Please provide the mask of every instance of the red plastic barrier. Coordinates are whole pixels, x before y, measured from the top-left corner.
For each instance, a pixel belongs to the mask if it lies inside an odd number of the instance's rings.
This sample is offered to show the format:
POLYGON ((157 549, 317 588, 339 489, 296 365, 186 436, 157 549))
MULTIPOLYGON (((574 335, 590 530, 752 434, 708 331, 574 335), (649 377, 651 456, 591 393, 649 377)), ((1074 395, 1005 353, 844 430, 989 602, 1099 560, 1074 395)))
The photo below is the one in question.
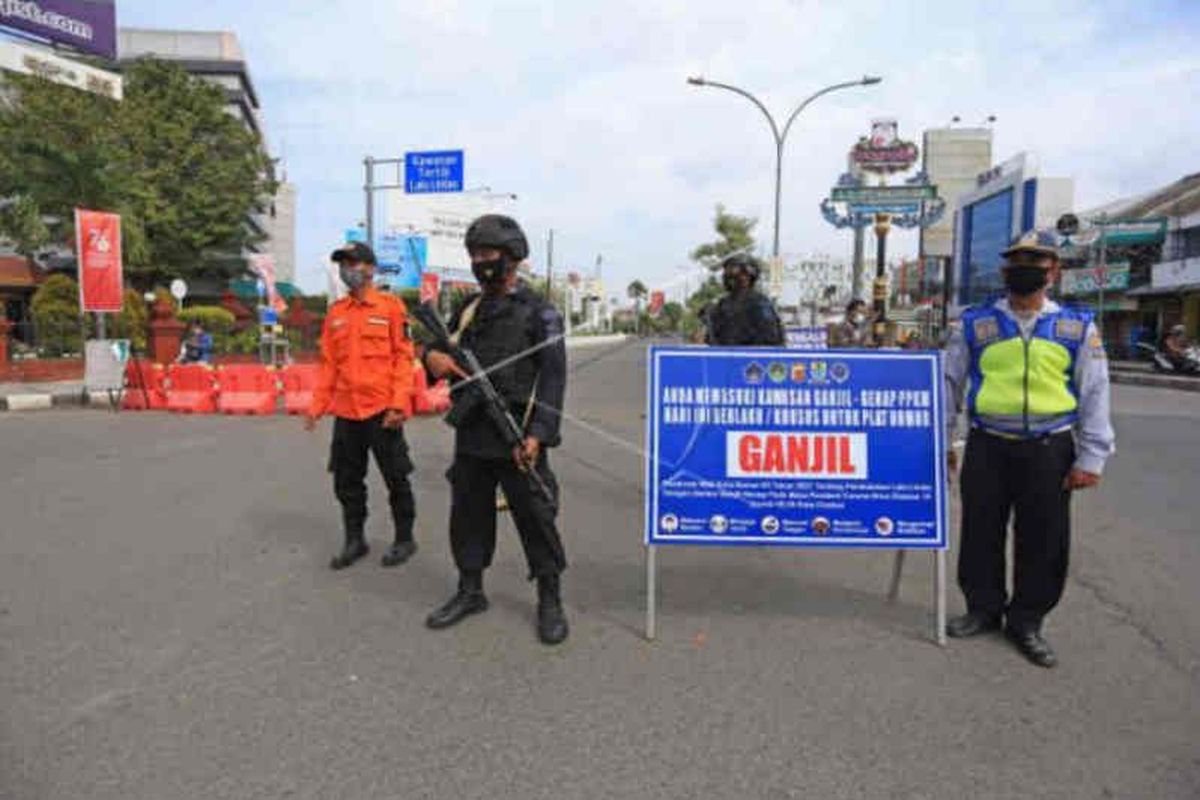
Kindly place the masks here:
POLYGON ((311 404, 319 373, 319 364, 292 364, 282 368, 279 372, 280 381, 282 388, 285 414, 298 415, 306 414, 311 404))
POLYGON ((279 391, 275 370, 262 364, 236 364, 221 366, 216 370, 217 386, 217 410, 226 414, 270 415, 275 413, 279 391))
POLYGON ((167 376, 167 409, 176 413, 215 413, 217 409, 216 404, 216 387, 212 367, 202 364, 177 364, 170 367, 167 376))
POLYGON ((167 400, 164 384, 164 371, 161 365, 139 360, 127 362, 124 378, 124 392, 121 406, 125 410, 159 410, 167 408, 167 400))

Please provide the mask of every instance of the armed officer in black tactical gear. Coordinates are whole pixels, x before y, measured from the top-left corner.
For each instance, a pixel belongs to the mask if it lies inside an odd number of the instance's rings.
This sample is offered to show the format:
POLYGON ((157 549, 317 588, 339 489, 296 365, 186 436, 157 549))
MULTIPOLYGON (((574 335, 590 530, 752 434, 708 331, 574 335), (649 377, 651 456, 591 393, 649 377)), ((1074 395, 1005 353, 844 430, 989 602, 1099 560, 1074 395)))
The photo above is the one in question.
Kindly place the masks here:
POLYGON ((755 288, 761 269, 758 261, 748 254, 733 254, 722 262, 723 283, 728 293, 707 310, 706 317, 707 326, 706 343, 710 345, 735 346, 783 346, 785 342, 784 330, 771 300, 755 288))
POLYGON ((474 221, 466 233, 466 245, 481 292, 466 298, 453 314, 448 327, 459 346, 473 352, 525 434, 521 445, 511 449, 495 422, 472 396, 463 366, 450 355, 435 348, 426 352, 425 363, 430 374, 450 377, 455 383, 451 393, 455 404, 447 418, 456 425, 455 456, 448 475, 453 490, 449 537, 460 580, 456 594, 427 618, 429 628, 446 628, 489 607, 482 586, 483 571, 491 564, 496 544, 496 488, 499 484, 507 498, 527 559, 530 578, 537 581, 537 632, 542 642, 556 645, 567 638, 568 626, 561 602, 559 577, 567 562, 555 520, 558 490, 545 450, 560 444, 560 418, 566 383, 566 354, 562 318, 556 309, 518 280, 517 266, 528 257, 528 243, 518 223, 503 215, 485 215, 474 221), (547 498, 534 486, 528 471, 535 470, 550 490, 547 498))

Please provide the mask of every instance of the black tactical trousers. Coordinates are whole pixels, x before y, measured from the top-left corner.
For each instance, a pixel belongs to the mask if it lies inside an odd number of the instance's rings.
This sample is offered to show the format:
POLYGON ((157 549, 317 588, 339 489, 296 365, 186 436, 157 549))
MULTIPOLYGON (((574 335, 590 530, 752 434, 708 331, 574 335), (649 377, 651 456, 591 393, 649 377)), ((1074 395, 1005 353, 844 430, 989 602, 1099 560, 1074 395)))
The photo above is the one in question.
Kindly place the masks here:
POLYGON ((549 503, 510 459, 483 458, 458 454, 447 475, 451 483, 450 539, 456 565, 460 571, 482 571, 491 565, 495 550, 497 518, 496 487, 500 485, 506 497, 526 555, 530 578, 557 575, 566 567, 565 553, 555 522, 558 487, 543 450, 535 468, 552 491, 556 503, 549 503))
POLYGON ((1007 614, 1008 625, 1036 629, 1061 598, 1067 574, 1070 533, 1069 510, 1071 495, 1062 485, 1074 462, 1075 448, 1070 432, 1029 440, 1009 440, 973 428, 969 435, 961 477, 962 525, 958 570, 958 579, 969 610, 989 615, 1007 614), (1006 587, 1006 538, 1010 516, 1014 517, 1014 565, 1013 594, 1009 602, 1006 587))
POLYGON ((335 494, 342 506, 345 529, 348 534, 361 534, 367 515, 367 490, 365 482, 369 452, 373 454, 389 492, 389 502, 394 523, 396 541, 412 541, 415 516, 415 503, 408 476, 413 470, 402 428, 389 429, 382 427, 383 413, 363 420, 335 418, 329 469, 333 473, 335 494))

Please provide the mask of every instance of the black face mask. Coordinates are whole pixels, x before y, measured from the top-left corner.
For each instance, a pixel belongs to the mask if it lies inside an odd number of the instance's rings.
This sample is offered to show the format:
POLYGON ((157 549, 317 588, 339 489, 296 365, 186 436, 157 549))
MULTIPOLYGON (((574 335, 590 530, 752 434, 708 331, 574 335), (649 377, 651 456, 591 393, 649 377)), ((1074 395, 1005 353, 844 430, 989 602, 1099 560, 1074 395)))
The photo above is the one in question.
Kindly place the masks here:
POLYGON ((1048 279, 1047 270, 1040 267, 1024 265, 1006 267, 1004 273, 1004 282, 1007 289, 1017 295, 1030 295, 1042 289, 1047 285, 1048 279))
POLYGON ((472 262, 472 271, 476 279, 482 284, 490 284, 503 281, 506 276, 506 263, 505 258, 501 257, 489 261, 477 262, 472 262))

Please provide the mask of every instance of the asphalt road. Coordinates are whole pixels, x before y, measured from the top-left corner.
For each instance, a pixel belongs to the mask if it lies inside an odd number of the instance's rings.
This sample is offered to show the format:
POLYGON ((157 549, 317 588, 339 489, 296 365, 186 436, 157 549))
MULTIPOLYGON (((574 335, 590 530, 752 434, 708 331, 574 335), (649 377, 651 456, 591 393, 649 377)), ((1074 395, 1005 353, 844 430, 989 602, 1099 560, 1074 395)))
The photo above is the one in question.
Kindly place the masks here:
POLYGON ((931 558, 911 556, 899 605, 884 601, 892 558, 885 553, 673 549, 662 552, 660 639, 643 641, 643 560, 640 538, 642 347, 575 351, 566 447, 554 456, 564 490, 563 527, 572 564, 564 580, 573 633, 566 646, 547 650, 533 634, 533 594, 510 522, 503 523, 499 557, 487 580, 493 609, 449 631, 428 632, 422 619, 453 587, 446 533, 449 431, 435 419, 409 426, 417 473, 419 554, 398 571, 377 565, 389 530, 381 483, 372 476, 371 558, 335 575, 325 567, 339 540, 337 511, 325 471, 329 426, 309 436, 295 419, 200 418, 68 411, 0 415, 0 798, 323 798, 1194 798, 1200 795, 1200 395, 1121 386, 1115 395, 1120 450, 1101 490, 1077 500, 1073 575, 1063 604, 1046 626, 1063 664, 1051 672, 1029 666, 997 637, 938 648, 929 641, 931 558))

